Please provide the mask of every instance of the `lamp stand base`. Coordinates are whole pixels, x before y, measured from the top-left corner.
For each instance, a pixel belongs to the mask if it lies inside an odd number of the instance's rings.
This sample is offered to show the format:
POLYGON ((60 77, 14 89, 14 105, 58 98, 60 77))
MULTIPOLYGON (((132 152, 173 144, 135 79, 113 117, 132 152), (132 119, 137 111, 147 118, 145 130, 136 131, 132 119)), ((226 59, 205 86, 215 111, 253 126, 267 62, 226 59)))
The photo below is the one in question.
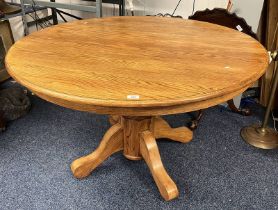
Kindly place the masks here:
POLYGON ((262 126, 257 125, 253 125, 251 126, 245 127, 241 129, 241 136, 246 142, 255 147, 263 149, 273 149, 278 148, 278 132, 271 128, 266 128, 264 129, 260 127, 262 126))

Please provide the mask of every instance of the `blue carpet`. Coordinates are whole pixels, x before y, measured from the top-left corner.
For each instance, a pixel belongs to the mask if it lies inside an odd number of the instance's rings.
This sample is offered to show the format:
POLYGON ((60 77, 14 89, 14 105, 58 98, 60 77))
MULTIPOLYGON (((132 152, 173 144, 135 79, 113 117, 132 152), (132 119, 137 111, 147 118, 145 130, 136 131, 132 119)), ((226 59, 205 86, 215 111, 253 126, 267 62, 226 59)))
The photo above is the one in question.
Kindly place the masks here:
MULTIPOLYGON (((278 155, 277 150, 266 151, 254 148, 246 144, 239 135, 242 126, 260 122, 261 108, 256 108, 253 116, 249 117, 240 116, 220 107, 214 107, 207 110, 201 124, 194 134, 194 140, 188 144, 183 144, 165 141, 159 141, 159 147, 165 167, 179 188, 180 194, 178 199, 168 202, 163 201, 146 165, 143 161, 136 162, 125 159, 121 153, 114 154, 98 168, 87 179, 77 180, 72 176, 69 166, 72 161, 78 157, 89 153, 96 148, 105 131, 110 127, 106 116, 74 111, 54 105, 32 96, 33 107, 28 115, 16 121, 9 123, 7 131, 0 134, 0 209, 94 209, 194 209, 278 209, 278 155)), ((185 124, 188 119, 188 114, 166 116, 167 121, 174 127, 185 124)))

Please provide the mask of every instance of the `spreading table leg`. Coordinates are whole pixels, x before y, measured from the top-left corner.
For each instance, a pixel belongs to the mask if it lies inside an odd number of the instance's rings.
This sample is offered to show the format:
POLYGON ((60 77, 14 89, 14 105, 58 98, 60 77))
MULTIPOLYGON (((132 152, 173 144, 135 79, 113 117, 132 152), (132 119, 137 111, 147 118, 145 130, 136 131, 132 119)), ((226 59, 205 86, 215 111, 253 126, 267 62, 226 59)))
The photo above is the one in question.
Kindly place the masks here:
POLYGON ((193 135, 192 131, 188 128, 187 127, 171 128, 169 124, 163 119, 160 117, 154 117, 153 120, 154 127, 153 129, 154 135, 156 139, 165 138, 183 143, 187 143, 191 141, 193 137, 193 135))
POLYGON ((153 135, 150 131, 146 131, 141 134, 140 145, 140 149, 141 153, 149 168, 155 181, 160 192, 162 197, 167 201, 172 199, 177 198, 179 193, 176 185, 167 173, 162 163, 156 141, 153 135))
POLYGON ((177 187, 166 171, 162 163, 156 142, 156 138, 168 138, 178 142, 187 143, 192 139, 192 131, 186 127, 175 128, 171 128, 166 121, 159 117, 127 117, 116 116, 109 118, 112 126, 104 136, 98 148, 92 153, 86 156, 80 158, 74 161, 71 166, 71 169, 75 177, 79 178, 83 178, 87 176, 98 166, 113 153, 123 150, 123 155, 130 160, 139 160, 143 158, 147 164, 150 170, 160 192, 163 198, 168 201, 177 197, 179 193, 177 187))
POLYGON ((121 150, 123 150, 123 130, 121 124, 115 124, 107 131, 102 140, 98 148, 92 153, 86 156, 80 158, 74 161, 71 166, 71 171, 72 169, 73 175, 77 178, 83 178, 87 176, 98 166, 111 155, 121 150))
MULTIPOLYGON (((153 128, 152 128, 154 135, 156 139, 165 138, 183 143, 187 143, 191 141, 193 137, 193 133, 192 130, 185 126, 176 128, 171 128, 171 127, 163 118, 159 117, 154 117, 153 116, 152 121, 153 128)), ((117 123, 120 123, 121 117, 116 115, 111 115, 113 116, 109 116, 109 120, 111 125, 113 125, 117 123)))

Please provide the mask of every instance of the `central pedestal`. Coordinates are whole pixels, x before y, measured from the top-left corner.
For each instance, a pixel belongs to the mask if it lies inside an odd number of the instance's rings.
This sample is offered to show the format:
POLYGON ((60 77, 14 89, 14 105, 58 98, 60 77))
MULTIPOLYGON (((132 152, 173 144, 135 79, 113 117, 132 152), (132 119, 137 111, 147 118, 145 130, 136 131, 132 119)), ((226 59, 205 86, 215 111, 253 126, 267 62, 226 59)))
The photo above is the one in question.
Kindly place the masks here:
POLYGON ((171 128, 166 121, 159 117, 128 117, 112 116, 110 119, 112 126, 105 134, 99 146, 95 151, 88 155, 80 158, 74 161, 71 166, 71 170, 76 178, 83 178, 87 176, 107 158, 116 152, 123 150, 123 155, 130 160, 139 160, 143 158, 147 164, 162 196, 166 200, 170 200, 178 196, 178 190, 175 184, 166 171, 161 161, 156 139, 163 138, 167 138, 184 143, 191 141, 193 136, 191 130, 186 127, 171 128))
POLYGON ((125 117, 121 118, 121 119, 123 127, 124 137, 124 145, 123 154, 127 159, 134 160, 138 160, 142 159, 142 156, 140 150, 140 143, 141 133, 148 130, 152 130, 151 125, 152 118, 138 117, 125 117))

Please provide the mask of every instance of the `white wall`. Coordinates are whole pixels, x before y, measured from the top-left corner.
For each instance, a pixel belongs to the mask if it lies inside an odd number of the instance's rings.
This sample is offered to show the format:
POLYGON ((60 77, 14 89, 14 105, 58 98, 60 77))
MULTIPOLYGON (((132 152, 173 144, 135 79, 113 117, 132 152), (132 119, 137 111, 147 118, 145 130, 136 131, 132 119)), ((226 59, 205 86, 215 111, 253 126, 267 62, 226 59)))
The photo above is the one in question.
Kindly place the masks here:
POLYGON ((233 0, 235 6, 233 7, 232 12, 236 12, 237 15, 245 18, 245 19, 250 26, 252 26, 253 31, 256 32, 257 32, 260 16, 262 9, 264 0, 233 0))
MULTIPOLYGON (((146 2, 146 12, 147 14, 168 13, 172 14, 179 0, 170 0, 172 1, 166 0, 159 0, 161 1, 153 0, 149 0, 147 1, 146 2)), ((198 10, 203 10, 207 8, 213 9, 211 8, 219 7, 223 8, 227 6, 227 0, 196 0, 195 3, 195 11, 198 10)), ((193 0, 182 0, 180 4, 178 9, 177 9, 175 14, 183 17, 186 18, 192 14, 193 2, 193 0)))
MULTIPOLYGON (((240 16, 246 19, 247 23, 252 26, 254 32, 258 31, 257 30, 261 12, 264 0, 232 0, 233 4, 232 11, 230 12, 236 12, 240 16)), ((168 13, 172 14, 179 0, 133 0, 135 9, 135 15, 152 15, 160 13, 168 13)), ((216 7, 221 8, 227 8, 228 0, 195 0, 195 7, 195 11, 199 10, 203 10, 207 8, 212 9, 216 7)), ((194 0, 182 0, 175 14, 186 18, 192 14, 193 2, 194 0)), ((113 5, 104 4, 103 11, 104 16, 111 16, 113 13, 113 5)), ((92 4, 92 2, 80 1, 84 4, 92 4)), ((58 0, 56 1, 61 2, 68 2, 69 0, 58 0)), ((73 14, 83 14, 80 12, 72 11, 73 14)), ((70 0, 71 3, 76 2, 81 2, 78 0, 70 0)), ((85 17, 92 17, 92 14, 85 14, 85 17)), ((127 3, 127 5, 127 11, 129 8, 127 3)), ((116 10, 117 15, 118 10, 116 10)))
MULTIPOLYGON (((232 12, 236 12, 240 16, 246 19, 247 23, 252 26, 254 32, 258 31, 257 30, 263 3, 263 0, 233 0, 233 5, 232 12)), ((135 15, 153 15, 159 13, 168 13, 172 14, 179 0, 133 0, 135 9, 135 15)), ((207 8, 212 9, 216 7, 225 8, 227 7, 228 0, 195 0, 195 10, 203 10, 207 8)), ((194 0, 182 0, 180 5, 175 14, 186 18, 192 14, 192 8, 194 0)), ((18 17, 10 20, 12 27, 13 32, 15 36, 15 40, 17 40, 23 36, 23 29, 21 19, 22 18, 18 17)), ((103 12, 104 16, 113 16, 113 5, 109 4, 103 4, 103 12)), ((55 0, 58 2, 65 2, 73 4, 79 3, 89 5, 91 5, 95 3, 81 0, 55 0)), ((70 13, 87 18, 94 17, 94 14, 90 13, 86 13, 77 11, 67 11, 70 13)), ((118 6, 116 5, 115 13, 118 14, 118 6)), ((127 3, 127 12, 129 9, 127 3)), ((70 17, 66 19, 71 20, 70 17)), ((13 0, 18 1, 20 0, 13 0)))
MULTIPOLYGON (((257 30, 261 12, 263 4, 263 0, 233 0, 233 7, 231 12, 236 12, 240 16, 246 19, 247 23, 252 26, 254 32, 258 31, 257 30)), ((146 10, 146 14, 168 13, 172 14, 178 1, 179 0, 146 0, 145 2, 146 10)), ((207 8, 212 9, 216 7, 222 8, 226 8, 229 0, 195 0, 195 11, 198 10, 203 10, 207 8)), ((193 2, 194 0, 182 0, 178 9, 175 14, 186 18, 192 14, 193 2)))

